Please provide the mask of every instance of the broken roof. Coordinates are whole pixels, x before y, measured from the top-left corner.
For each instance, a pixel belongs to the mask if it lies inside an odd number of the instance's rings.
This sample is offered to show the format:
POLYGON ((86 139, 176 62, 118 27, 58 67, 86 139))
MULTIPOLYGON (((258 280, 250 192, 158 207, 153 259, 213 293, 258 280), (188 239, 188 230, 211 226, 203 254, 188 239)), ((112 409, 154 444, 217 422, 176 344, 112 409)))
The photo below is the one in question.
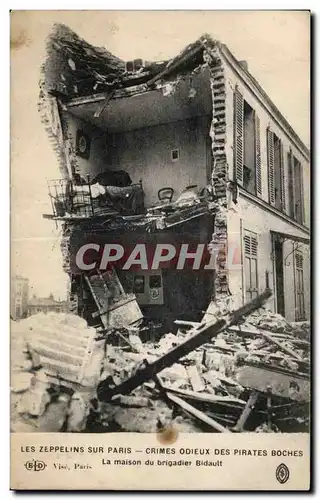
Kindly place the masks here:
POLYGON ((217 47, 222 55, 233 67, 246 84, 250 85, 252 89, 262 101, 266 102, 268 108, 278 121, 289 133, 302 152, 309 158, 308 149, 257 81, 233 55, 226 45, 214 40, 207 34, 202 35, 199 39, 189 45, 176 56, 168 61, 146 63, 137 71, 126 71, 125 62, 104 48, 93 46, 81 38, 68 27, 61 24, 56 24, 47 42, 48 57, 44 65, 44 74, 45 86, 48 91, 66 101, 77 101, 90 96, 98 99, 107 94, 111 99, 116 91, 120 98, 130 94, 130 90, 136 88, 136 92, 156 89, 156 83, 169 80, 183 74, 187 74, 204 64, 204 50, 208 51, 211 57, 216 57, 213 49, 217 47), (129 93, 121 94, 122 90, 128 89, 129 93))
POLYGON ((196 67, 203 63, 202 54, 204 48, 203 41, 207 36, 202 37, 192 44, 188 45, 179 55, 169 61, 153 62, 145 63, 138 72, 126 71, 125 62, 102 47, 95 47, 83 40, 67 26, 57 23, 47 41, 47 50, 48 56, 44 66, 45 79, 47 90, 67 99, 99 93, 146 83, 152 88, 154 82, 158 79, 170 75, 179 65, 179 72, 187 71, 196 67))

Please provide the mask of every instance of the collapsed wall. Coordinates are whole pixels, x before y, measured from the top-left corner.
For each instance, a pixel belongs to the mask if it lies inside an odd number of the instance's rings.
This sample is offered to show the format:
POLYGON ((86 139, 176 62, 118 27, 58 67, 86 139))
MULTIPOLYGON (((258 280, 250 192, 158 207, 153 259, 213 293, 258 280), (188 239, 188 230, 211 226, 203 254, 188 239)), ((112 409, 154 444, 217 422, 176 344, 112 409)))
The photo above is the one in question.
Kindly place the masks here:
MULTIPOLYGON (((176 57, 168 62, 165 67, 158 65, 155 70, 153 65, 146 67, 138 80, 139 85, 135 86, 124 80, 133 77, 125 72, 124 62, 104 49, 93 47, 80 38, 67 27, 58 25, 54 27, 53 33, 48 40, 47 59, 44 63, 40 85, 39 111, 51 143, 57 155, 61 177, 72 180, 79 172, 77 155, 74 142, 69 130, 66 102, 71 98, 89 95, 104 91, 107 95, 112 96, 115 90, 122 93, 146 92, 152 89, 161 89, 165 92, 175 92, 179 80, 208 67, 212 97, 212 121, 210 129, 211 149, 211 185, 213 192, 212 208, 215 214, 215 226, 210 247, 217 257, 213 291, 213 298, 225 297, 228 293, 228 281, 226 265, 227 229, 227 164, 225 147, 226 143, 226 95, 224 70, 219 48, 219 44, 206 35, 187 47, 176 57)), ((64 268, 71 278, 70 257, 70 237, 77 229, 72 222, 63 222, 61 248, 63 256, 64 268)), ((71 298, 71 302, 76 305, 76 293, 71 298)))

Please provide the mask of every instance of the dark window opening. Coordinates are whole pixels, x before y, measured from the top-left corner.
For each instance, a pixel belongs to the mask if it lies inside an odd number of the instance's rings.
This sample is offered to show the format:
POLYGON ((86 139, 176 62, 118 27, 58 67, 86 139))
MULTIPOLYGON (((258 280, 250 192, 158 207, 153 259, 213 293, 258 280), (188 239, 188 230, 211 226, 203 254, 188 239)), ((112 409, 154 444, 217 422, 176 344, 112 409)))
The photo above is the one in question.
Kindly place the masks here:
POLYGON ((274 243, 275 272, 276 276, 276 287, 277 309, 277 313, 283 316, 285 315, 284 290, 284 278, 283 255, 283 244, 280 240, 275 240, 274 243))
POLYGON ((151 275, 149 278, 149 284, 150 288, 160 288, 161 286, 161 276, 159 275, 151 275))
POLYGON ((171 151, 171 157, 172 161, 178 161, 180 157, 180 151, 179 149, 175 149, 171 151))
POLYGON ((134 284, 133 289, 134 293, 141 294, 143 294, 145 289, 145 277, 141 275, 136 275, 134 278, 134 284))
POLYGON ((244 148, 243 182, 243 187, 252 194, 256 194, 256 182, 255 159, 255 114, 253 109, 249 105, 246 101, 244 101, 243 116, 243 126, 244 148))

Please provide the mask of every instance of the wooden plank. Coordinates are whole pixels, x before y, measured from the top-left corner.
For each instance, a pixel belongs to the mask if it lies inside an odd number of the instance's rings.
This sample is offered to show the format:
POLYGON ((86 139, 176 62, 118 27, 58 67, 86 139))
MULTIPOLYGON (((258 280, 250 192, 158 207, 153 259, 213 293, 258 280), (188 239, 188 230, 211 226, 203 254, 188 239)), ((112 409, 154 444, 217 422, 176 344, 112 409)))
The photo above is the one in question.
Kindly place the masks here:
POLYGON ((299 361, 303 361, 303 358, 298 354, 291 349, 286 346, 279 341, 277 340, 269 334, 264 331, 260 331, 261 335, 269 341, 277 346, 279 349, 288 354, 299 361))
POLYGON ((259 395, 259 393, 255 391, 252 391, 246 404, 235 426, 232 430, 234 432, 242 432, 247 421, 258 399, 259 395))
POLYGON ((196 392, 200 392, 205 390, 205 386, 200 376, 196 366, 194 365, 190 365, 192 366, 187 366, 186 369, 190 382, 194 391, 196 392))
POLYGON ((220 424, 202 412, 180 398, 170 393, 167 394, 168 399, 184 410, 189 414, 190 414, 210 427, 216 431, 223 433, 228 433, 231 431, 220 424))
POLYGON ((174 323, 181 326, 189 326, 195 328, 193 327, 197 327, 201 324, 199 322, 195 322, 180 320, 175 320, 174 323))
POLYGON ((170 350, 165 354, 145 366, 116 386, 110 387, 108 379, 102 380, 97 389, 97 393, 99 401, 108 401, 117 393, 127 394, 151 378, 153 378, 165 368, 172 366, 175 362, 201 346, 233 324, 236 324, 249 314, 263 305, 265 301, 269 299, 272 294, 270 290, 266 289, 262 294, 258 296, 250 302, 222 318, 201 325, 197 328, 193 329, 192 334, 184 341, 170 350))
POLYGON ((235 404, 243 407, 246 403, 245 401, 240 399, 227 396, 216 396, 211 394, 203 393, 197 393, 192 391, 180 389, 176 389, 169 386, 163 383, 162 386, 166 391, 181 395, 201 402, 208 403, 235 404))

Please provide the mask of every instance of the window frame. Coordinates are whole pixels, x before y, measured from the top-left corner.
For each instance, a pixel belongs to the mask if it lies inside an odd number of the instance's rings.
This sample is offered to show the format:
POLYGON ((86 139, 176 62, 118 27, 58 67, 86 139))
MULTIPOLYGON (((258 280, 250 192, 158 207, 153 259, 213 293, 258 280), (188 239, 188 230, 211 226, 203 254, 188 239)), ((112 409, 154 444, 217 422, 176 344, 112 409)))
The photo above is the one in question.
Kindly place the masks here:
POLYGON ((295 321, 302 321, 306 319, 305 299, 304 278, 304 264, 303 253, 296 249, 294 252, 294 264, 295 282, 294 280, 295 286, 295 321))
POLYGON ((260 124, 260 120, 255 109, 251 105, 243 96, 239 89, 238 85, 236 85, 234 93, 233 128, 234 133, 233 144, 233 155, 234 180, 239 185, 247 192, 257 197, 262 197, 262 185, 261 162, 261 147, 260 124), (244 185, 244 168, 247 167, 245 163, 245 107, 247 105, 252 110, 254 139, 253 144, 254 168, 254 188, 252 191, 247 189, 244 185))

